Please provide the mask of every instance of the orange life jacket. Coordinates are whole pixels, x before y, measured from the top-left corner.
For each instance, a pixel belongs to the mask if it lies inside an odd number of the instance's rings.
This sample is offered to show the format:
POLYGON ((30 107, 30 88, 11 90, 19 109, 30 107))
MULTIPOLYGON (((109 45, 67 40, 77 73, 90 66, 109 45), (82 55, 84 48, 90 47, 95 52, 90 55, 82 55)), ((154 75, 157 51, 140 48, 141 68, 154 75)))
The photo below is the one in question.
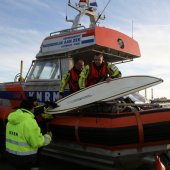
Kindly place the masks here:
POLYGON ((70 93, 73 93, 79 90, 78 80, 79 78, 79 74, 81 73, 76 72, 73 67, 69 72, 70 72, 70 76, 68 82, 70 90, 70 93))
POLYGON ((106 63, 103 63, 101 69, 99 70, 96 69, 94 65, 94 63, 93 63, 91 64, 90 65, 90 69, 89 67, 90 71, 89 74, 86 80, 86 87, 92 85, 93 85, 101 81, 104 81, 108 72, 107 65, 106 63))

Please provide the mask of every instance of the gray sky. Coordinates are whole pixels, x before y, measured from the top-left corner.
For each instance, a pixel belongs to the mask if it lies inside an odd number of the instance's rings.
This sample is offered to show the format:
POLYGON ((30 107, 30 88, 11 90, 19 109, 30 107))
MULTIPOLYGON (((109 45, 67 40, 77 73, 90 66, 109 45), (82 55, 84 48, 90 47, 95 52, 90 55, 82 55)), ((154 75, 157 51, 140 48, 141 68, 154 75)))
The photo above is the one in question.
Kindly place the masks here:
MULTIPOLYGON (((105 21, 100 21, 99 25, 112 28, 131 36, 132 36, 132 19, 134 24, 133 31, 134 29, 133 35, 134 39, 138 41, 141 51, 142 57, 130 63, 122 64, 117 65, 122 72, 124 76, 131 75, 148 75, 158 77, 165 81, 161 84, 153 87, 154 93, 154 97, 166 97, 170 98, 170 70, 169 66, 170 56, 170 0, 165 0, 112 0, 104 13, 106 17, 105 21)), ((35 57, 38 52, 43 39, 51 32, 58 31, 58 30, 70 28, 71 24, 65 22, 66 10, 66 0, 0 0, 0 56, 1 62, 0 73, 0 82, 13 81, 16 74, 19 73, 20 60, 24 60, 24 74, 26 74, 31 62, 35 57)), ((109 0, 97 0, 98 6, 99 6, 98 10, 100 13, 108 1, 109 0)), ((77 13, 70 8, 67 8, 68 17, 72 19, 77 13)), ((83 21, 86 26, 87 21, 86 17, 83 21)), ((78 0, 71 0, 72 3, 78 2, 78 0)), ((150 94, 147 95, 150 99, 150 94)), ((149 93, 150 89, 148 89, 149 93)))

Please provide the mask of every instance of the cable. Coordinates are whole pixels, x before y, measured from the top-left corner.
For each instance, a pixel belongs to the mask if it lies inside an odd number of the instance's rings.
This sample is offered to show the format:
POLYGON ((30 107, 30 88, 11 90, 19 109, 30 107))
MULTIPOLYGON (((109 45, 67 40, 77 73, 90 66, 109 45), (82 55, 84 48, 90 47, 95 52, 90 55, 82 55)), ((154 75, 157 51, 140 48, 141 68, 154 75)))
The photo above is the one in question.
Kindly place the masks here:
POLYGON ((105 10, 109 4, 111 0, 109 0, 105 7, 101 13, 98 17, 95 23, 96 24, 105 10))

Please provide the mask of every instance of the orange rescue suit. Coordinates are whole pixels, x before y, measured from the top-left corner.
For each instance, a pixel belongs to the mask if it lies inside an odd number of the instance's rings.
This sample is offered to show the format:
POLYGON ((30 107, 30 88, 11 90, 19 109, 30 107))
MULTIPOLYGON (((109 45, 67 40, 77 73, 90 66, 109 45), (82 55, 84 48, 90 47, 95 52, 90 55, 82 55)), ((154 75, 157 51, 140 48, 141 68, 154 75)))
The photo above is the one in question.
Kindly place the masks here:
POLYGON ((96 68, 92 62, 90 65, 90 71, 87 79, 86 80, 86 87, 97 83, 101 81, 105 81, 104 80, 106 77, 108 73, 107 65, 106 63, 102 63, 102 67, 99 69, 96 68))

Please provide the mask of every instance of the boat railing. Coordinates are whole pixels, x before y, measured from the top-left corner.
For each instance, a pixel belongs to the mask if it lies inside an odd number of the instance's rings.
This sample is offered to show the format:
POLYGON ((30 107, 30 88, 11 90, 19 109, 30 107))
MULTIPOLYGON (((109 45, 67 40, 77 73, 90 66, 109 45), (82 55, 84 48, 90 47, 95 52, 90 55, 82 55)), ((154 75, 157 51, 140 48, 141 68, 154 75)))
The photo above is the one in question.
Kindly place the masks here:
POLYGON ((66 34, 71 32, 80 30, 85 29, 85 26, 77 26, 79 27, 68 28, 70 29, 65 29, 63 30, 50 33, 50 36, 58 35, 62 34, 66 34))

